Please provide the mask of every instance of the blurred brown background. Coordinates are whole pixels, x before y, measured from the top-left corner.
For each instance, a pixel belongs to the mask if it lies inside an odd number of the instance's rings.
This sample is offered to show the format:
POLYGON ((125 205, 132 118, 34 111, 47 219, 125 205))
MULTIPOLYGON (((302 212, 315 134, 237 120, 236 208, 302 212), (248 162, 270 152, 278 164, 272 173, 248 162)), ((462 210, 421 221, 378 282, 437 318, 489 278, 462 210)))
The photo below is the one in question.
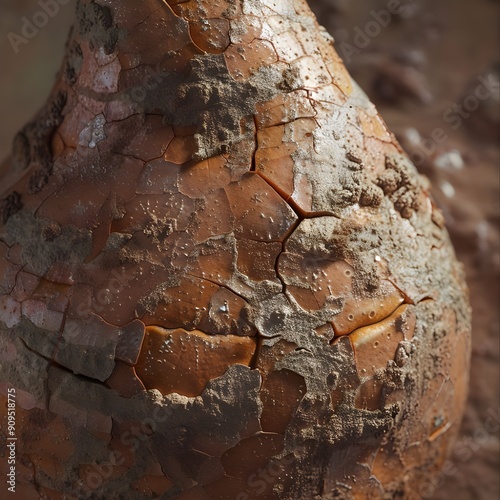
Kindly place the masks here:
MULTIPOLYGON (((319 19, 335 37, 337 49, 353 75, 375 103, 388 123, 421 171, 431 179, 435 196, 444 213, 459 257, 466 267, 473 308, 473 347, 470 397, 460 436, 451 454, 451 462, 441 476, 422 485, 421 497, 439 500, 493 500, 499 498, 499 282, 499 146, 500 116, 498 83, 499 59, 498 27, 499 1, 491 0, 309 0, 319 19)), ((10 34, 22 36, 23 16, 31 20, 42 9, 36 0, 2 0, 0 7, 0 156, 7 156, 14 133, 31 117, 47 96, 61 59, 76 0, 64 0, 57 14, 49 16, 46 24, 26 44, 10 34)))
POLYGON ((29 39, 22 36, 23 16, 32 21, 35 14, 42 10, 37 0, 0 0, 0 117, 0 155, 2 159, 9 154, 11 142, 17 131, 30 119, 45 100, 52 85, 64 51, 64 43, 74 16, 76 0, 63 0, 58 13, 49 19, 45 27, 41 28, 33 38, 29 39), (28 43, 21 42, 14 36, 10 35, 17 50, 16 54, 8 34, 17 35, 26 39, 28 43))

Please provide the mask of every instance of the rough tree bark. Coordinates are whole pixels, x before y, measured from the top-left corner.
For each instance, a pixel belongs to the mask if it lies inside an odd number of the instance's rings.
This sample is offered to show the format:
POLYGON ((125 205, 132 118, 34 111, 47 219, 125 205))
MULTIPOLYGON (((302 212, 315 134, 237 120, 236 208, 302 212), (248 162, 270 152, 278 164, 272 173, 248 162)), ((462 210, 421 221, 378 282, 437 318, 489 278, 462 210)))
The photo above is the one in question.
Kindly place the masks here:
POLYGON ((14 387, 17 395, 17 491, 29 498, 166 498, 199 499, 419 498, 421 482, 441 467, 459 423, 466 392, 469 354, 469 310, 463 277, 425 179, 419 176, 370 102, 345 71, 329 36, 317 23, 303 0, 81 1, 63 65, 47 106, 16 136, 10 167, 2 179, 0 242, 0 314, 2 398, 14 387))

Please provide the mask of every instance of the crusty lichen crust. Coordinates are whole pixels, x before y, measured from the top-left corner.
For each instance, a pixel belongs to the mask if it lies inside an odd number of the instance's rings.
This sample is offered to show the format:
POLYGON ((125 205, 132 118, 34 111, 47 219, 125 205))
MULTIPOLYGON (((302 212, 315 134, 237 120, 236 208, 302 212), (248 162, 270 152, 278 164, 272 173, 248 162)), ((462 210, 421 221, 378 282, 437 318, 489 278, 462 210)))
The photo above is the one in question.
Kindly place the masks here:
POLYGON ((62 69, 46 108, 18 134, 0 197, 0 380, 3 395, 9 386, 17 389, 18 489, 26 498, 167 499, 366 499, 419 498, 419 484, 441 467, 460 420, 466 394, 470 340, 469 309, 461 264, 457 264, 440 214, 430 198, 428 184, 417 173, 365 95, 350 78, 334 50, 332 41, 302 0, 120 0, 81 0, 62 69))

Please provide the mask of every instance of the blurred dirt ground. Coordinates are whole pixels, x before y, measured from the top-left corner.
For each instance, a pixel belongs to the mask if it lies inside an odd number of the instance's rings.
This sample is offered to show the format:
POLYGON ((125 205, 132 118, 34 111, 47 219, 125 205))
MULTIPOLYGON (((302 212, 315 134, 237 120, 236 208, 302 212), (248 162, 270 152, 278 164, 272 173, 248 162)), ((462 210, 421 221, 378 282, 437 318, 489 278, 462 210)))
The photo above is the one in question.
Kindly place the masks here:
MULTIPOLYGON (((470 396, 460 435, 447 466, 440 477, 422 485, 420 496, 437 500, 495 500, 500 496, 499 463, 499 278, 500 272, 499 243, 499 149, 500 115, 498 82, 500 62, 498 36, 499 2, 494 0, 334 0, 309 0, 319 19, 335 37, 337 49, 355 78, 376 104, 390 127, 422 172, 431 179, 435 198, 443 211, 460 260, 465 264, 473 309, 473 346, 470 396)), ((36 0, 1 0, 0 12, 0 157, 8 156, 13 135, 34 113, 46 97, 60 62, 74 9, 74 0, 65 5, 25 44, 21 42, 14 51, 11 33, 20 35, 24 16, 30 19, 41 9, 36 0)))

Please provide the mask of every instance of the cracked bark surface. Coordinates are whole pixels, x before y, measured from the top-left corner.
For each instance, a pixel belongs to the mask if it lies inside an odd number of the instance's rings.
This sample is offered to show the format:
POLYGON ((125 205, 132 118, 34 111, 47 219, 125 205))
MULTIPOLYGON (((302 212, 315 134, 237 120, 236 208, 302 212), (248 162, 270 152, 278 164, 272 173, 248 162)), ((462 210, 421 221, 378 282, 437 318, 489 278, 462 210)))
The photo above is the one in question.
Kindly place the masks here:
POLYGON ((462 274, 425 179, 420 177, 364 94, 349 77, 327 36, 302 1, 98 1, 79 1, 79 22, 69 38, 66 59, 46 108, 17 135, 10 169, 2 179, 0 247, 0 330, 2 337, 0 381, 18 390, 19 490, 29 498, 179 498, 183 499, 416 498, 420 478, 440 469, 459 424, 467 388, 470 325, 467 295, 462 274))

